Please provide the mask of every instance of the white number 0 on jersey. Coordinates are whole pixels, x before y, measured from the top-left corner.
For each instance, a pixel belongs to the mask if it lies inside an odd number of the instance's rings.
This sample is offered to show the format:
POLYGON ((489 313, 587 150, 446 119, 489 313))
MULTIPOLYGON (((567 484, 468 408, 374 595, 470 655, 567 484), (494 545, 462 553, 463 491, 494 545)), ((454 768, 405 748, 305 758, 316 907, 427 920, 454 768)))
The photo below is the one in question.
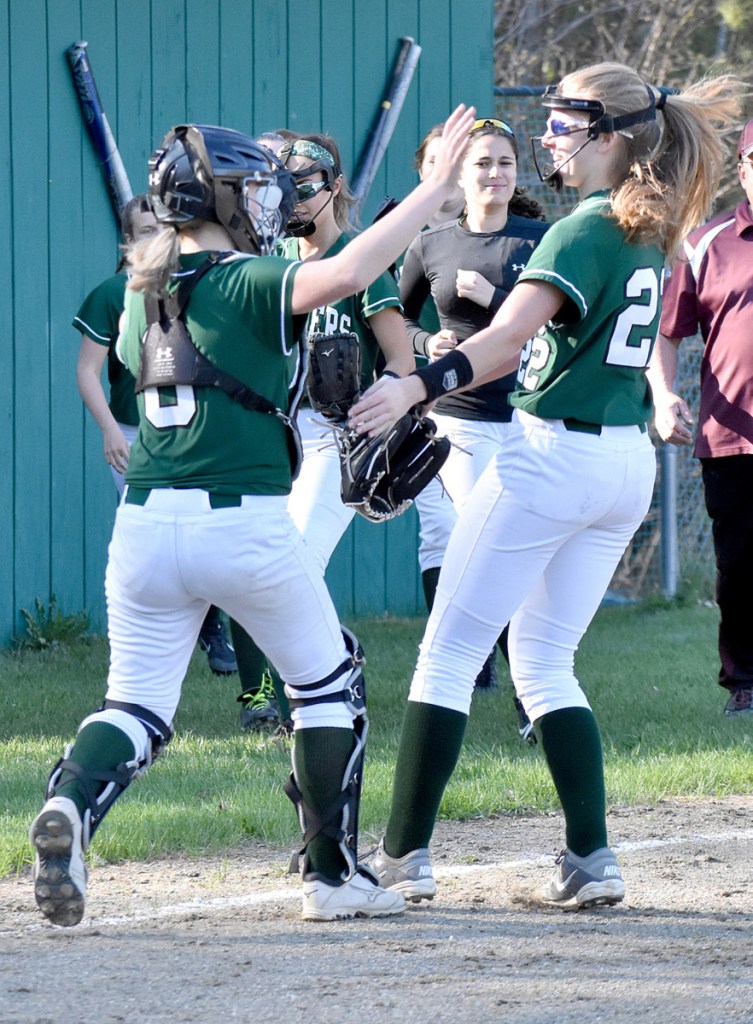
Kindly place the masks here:
POLYGON ((189 385, 175 385, 175 403, 161 405, 159 388, 151 387, 144 390, 144 404, 145 414, 150 423, 159 429, 185 426, 190 423, 196 412, 195 396, 193 387, 189 385))
POLYGON ((648 365, 655 333, 649 332, 636 336, 633 332, 634 328, 648 327, 654 320, 657 312, 661 283, 652 267, 637 268, 626 283, 625 294, 627 298, 641 298, 641 302, 632 303, 618 317, 607 348, 606 364, 642 368, 648 365))

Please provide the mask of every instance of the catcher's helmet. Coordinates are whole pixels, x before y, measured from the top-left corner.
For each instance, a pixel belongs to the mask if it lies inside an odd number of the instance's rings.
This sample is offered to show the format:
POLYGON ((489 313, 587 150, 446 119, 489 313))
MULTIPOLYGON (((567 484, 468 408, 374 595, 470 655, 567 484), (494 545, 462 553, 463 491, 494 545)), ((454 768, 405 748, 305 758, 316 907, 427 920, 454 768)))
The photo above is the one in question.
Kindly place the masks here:
POLYGON ((254 253, 268 254, 283 231, 295 205, 296 198, 294 178, 267 149, 240 132, 220 127, 201 125, 179 125, 169 131, 149 160, 149 187, 156 218, 159 222, 185 225, 202 220, 216 221, 227 230, 237 250, 254 253))

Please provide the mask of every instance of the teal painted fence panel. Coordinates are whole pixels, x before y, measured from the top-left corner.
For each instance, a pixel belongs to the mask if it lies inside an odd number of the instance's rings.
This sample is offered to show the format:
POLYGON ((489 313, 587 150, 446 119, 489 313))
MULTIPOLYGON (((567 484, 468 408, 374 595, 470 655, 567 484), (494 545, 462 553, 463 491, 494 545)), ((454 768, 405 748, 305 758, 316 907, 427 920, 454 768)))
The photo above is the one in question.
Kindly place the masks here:
MULTIPOLYGON (((341 148, 345 173, 351 176, 373 121, 403 35, 413 37, 424 48, 397 129, 363 210, 366 225, 385 193, 402 198, 416 182, 412 156, 421 137, 461 99, 491 110, 493 99, 493 0, 474 0, 472 18, 467 0, 314 0, 304 8, 287 0, 15 0, 0 5, 0 53, 5 71, 0 88, 0 141, 7 156, 0 167, 0 280, 0 424, 0 645, 22 630, 21 610, 56 595, 63 611, 72 614, 86 607, 98 632, 105 629, 104 571, 117 501, 99 430, 84 408, 76 389, 75 368, 81 337, 70 323, 86 293, 116 269, 119 235, 94 154, 83 130, 65 54, 74 41, 86 39, 99 90, 135 193, 145 190, 148 156, 170 125, 184 121, 223 123, 253 134, 279 127, 332 133, 341 148)), ((419 519, 414 510, 383 526, 354 520, 334 555, 326 576, 341 616, 420 613, 423 603, 416 553, 419 519)))

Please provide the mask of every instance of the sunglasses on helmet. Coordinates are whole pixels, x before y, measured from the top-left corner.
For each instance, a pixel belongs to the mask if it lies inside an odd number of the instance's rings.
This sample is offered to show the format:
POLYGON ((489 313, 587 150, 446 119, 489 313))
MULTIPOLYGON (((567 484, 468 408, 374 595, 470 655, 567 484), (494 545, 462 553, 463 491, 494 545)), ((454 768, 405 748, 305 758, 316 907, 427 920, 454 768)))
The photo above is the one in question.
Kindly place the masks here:
POLYGON ((513 137, 514 137, 514 131, 507 123, 499 119, 491 118, 483 118, 474 121, 470 128, 469 133, 489 128, 496 128, 513 137))

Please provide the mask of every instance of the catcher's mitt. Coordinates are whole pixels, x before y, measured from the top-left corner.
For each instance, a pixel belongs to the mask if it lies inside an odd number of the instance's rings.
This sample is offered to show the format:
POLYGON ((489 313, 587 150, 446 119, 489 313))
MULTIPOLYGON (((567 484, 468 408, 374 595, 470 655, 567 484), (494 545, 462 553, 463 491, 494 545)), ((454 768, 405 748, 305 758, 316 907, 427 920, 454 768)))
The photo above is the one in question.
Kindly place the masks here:
POLYGON ((319 333, 309 336, 309 347, 310 361, 306 385, 312 408, 323 415, 326 419, 340 421, 347 417, 348 410, 360 393, 361 353, 357 335, 353 333, 340 332, 327 335, 319 333))
POLYGON ((350 429, 342 432, 338 439, 341 467, 341 494, 343 502, 371 521, 386 521, 403 513, 423 489, 439 472, 447 458, 451 446, 447 437, 436 437, 436 424, 430 419, 410 413, 404 416, 388 431, 375 438, 369 438, 350 429))

